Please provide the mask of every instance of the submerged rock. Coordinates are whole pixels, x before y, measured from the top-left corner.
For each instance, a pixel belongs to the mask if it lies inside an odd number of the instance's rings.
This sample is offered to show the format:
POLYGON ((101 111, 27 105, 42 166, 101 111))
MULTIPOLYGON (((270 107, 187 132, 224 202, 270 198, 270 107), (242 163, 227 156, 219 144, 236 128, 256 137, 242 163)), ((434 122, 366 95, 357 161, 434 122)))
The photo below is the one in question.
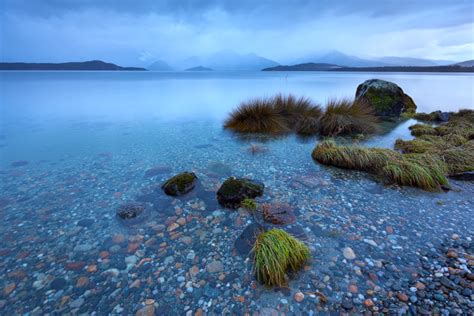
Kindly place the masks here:
POLYGON ((235 209, 239 208, 242 201, 247 198, 253 199, 254 198, 263 195, 264 188, 264 184, 259 182, 254 181, 247 179, 231 177, 224 182, 217 192, 217 199, 219 203, 223 206, 228 208, 235 209))
POLYGON ((183 172, 171 178, 165 182, 162 186, 162 188, 166 194, 173 196, 178 196, 183 195, 187 193, 192 190, 195 186, 197 178, 195 174, 191 172, 183 172))
POLYGON ((296 218, 292 211, 291 206, 285 203, 273 203, 271 204, 267 203, 262 206, 264 220, 269 223, 281 225, 294 223, 296 220, 296 218))
POLYGON ((450 178, 457 180, 464 181, 474 181, 474 171, 469 171, 465 172, 456 174, 450 176, 450 178))
POLYGON ((135 202, 131 202, 131 203, 124 204, 119 206, 117 210, 117 214, 120 218, 125 219, 130 219, 134 218, 140 214, 144 211, 146 206, 144 204, 135 202))
POLYGON ((164 166, 155 166, 151 168, 146 170, 144 176, 145 178, 149 178, 154 177, 158 175, 166 174, 171 172, 172 171, 170 167, 164 166))
POLYGON ((392 117, 398 117, 403 113, 415 113, 417 107, 411 97, 404 93, 404 91, 397 85, 391 82, 377 79, 372 79, 364 82, 357 87, 355 98, 363 101, 373 108, 375 113, 377 116, 392 117))
POLYGON ((257 235, 262 232, 262 228, 256 223, 252 223, 245 228, 241 234, 237 239, 234 244, 235 249, 237 250, 238 254, 245 257, 249 255, 254 245, 257 235))

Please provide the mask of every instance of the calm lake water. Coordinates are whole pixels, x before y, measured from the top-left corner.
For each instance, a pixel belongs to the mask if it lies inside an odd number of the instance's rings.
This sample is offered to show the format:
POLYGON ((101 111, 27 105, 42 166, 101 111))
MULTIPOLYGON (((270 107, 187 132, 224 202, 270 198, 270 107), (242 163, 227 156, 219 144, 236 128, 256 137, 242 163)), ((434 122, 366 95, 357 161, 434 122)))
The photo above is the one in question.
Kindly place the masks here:
MULTIPOLYGON (((91 313, 135 314, 138 310, 160 314, 183 314, 203 311, 213 313, 257 311, 270 313, 274 310, 298 314, 339 309, 349 298, 353 311, 363 312, 362 301, 370 295, 379 311, 409 308, 387 294, 392 289, 409 294, 414 272, 423 268, 425 259, 439 254, 439 247, 455 233, 470 244, 474 225, 473 184, 453 181, 454 191, 447 193, 428 193, 417 189, 386 186, 378 179, 365 174, 324 167, 312 161, 310 154, 317 140, 291 136, 278 139, 243 139, 222 129, 222 122, 228 112, 240 102, 253 97, 284 93, 308 96, 321 104, 331 97, 353 97, 357 85, 372 77, 395 82, 414 98, 419 111, 429 112, 435 110, 453 111, 474 107, 474 76, 462 74, 331 73, 288 73, 269 72, 247 73, 67 72, 0 72, 0 236, 2 240, 0 270, 0 314, 91 313), (294 278, 287 289, 269 290, 254 282, 251 260, 234 248, 234 244, 253 218, 244 211, 229 211, 218 206, 213 195, 229 175, 249 177, 266 183, 265 194, 258 202, 289 204, 296 214, 297 223, 286 228, 303 239, 311 248, 313 260, 307 269, 294 278), (170 176, 185 170, 194 170, 200 181, 200 189, 180 200, 163 196, 159 186, 170 176), (149 202, 150 208, 137 222, 125 223, 114 216, 117 206, 133 201, 149 202), (346 260, 342 254, 344 247, 351 247, 356 255, 356 261, 346 260), (307 294, 302 304, 290 304, 297 290, 307 294), (247 150, 254 143, 266 150, 254 155, 247 150), (316 292, 323 294, 329 301, 324 304, 316 292), (176 222, 179 228, 169 231, 168 226, 176 222), (357 285, 358 291, 348 290, 349 285, 357 285)), ((410 138, 407 127, 416 122, 411 120, 401 124, 386 134, 367 140, 365 145, 391 147, 397 138, 410 138)))

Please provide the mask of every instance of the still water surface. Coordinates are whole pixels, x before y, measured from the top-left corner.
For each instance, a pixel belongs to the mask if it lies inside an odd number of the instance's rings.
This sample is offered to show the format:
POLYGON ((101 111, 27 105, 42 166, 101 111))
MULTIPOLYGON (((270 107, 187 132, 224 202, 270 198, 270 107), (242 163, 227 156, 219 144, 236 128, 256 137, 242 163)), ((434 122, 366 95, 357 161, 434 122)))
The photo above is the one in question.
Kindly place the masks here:
MULTIPOLYGON (((367 272, 376 274, 380 291, 373 294, 377 305, 382 304, 390 287, 396 286, 408 292, 412 273, 421 267, 421 254, 437 253, 437 246, 456 232, 463 238, 474 234, 474 187, 470 184, 452 182, 458 190, 447 193, 429 193, 411 188, 387 187, 377 179, 362 173, 345 171, 318 165, 309 156, 317 140, 291 136, 275 140, 247 140, 222 130, 222 121, 227 113, 240 102, 253 97, 284 93, 308 96, 321 103, 332 97, 352 97, 358 84, 374 77, 396 82, 413 98, 421 111, 443 110, 448 111, 473 107, 473 76, 461 74, 267 73, 47 72, 1 72, 0 77, 0 229, 2 261, 0 265, 0 314, 43 313, 66 313, 133 314, 151 303, 157 314, 180 314, 201 309, 213 313, 257 311, 267 307, 297 314, 311 310, 338 310, 350 284, 357 284, 360 294, 371 288, 367 272), (223 209, 215 202, 215 192, 229 175, 253 178, 265 183, 265 194, 258 202, 289 204, 297 216, 297 223, 289 228, 310 246, 314 260, 284 291, 273 291, 254 284, 251 260, 235 252, 234 243, 253 218, 247 213, 223 209), (159 186, 165 179, 183 170, 195 171, 202 187, 182 200, 163 196, 159 186), (140 201, 151 204, 151 210, 142 215, 141 220, 129 225, 115 218, 115 212, 120 203, 140 201), (328 304, 321 304, 316 297, 309 296, 300 304, 287 305, 297 290, 307 293, 319 291, 329 299, 328 304), (343 260, 343 247, 351 247, 360 263, 343 260), (247 150, 255 143, 265 148, 265 152, 254 155, 247 150), (168 232, 167 226, 179 221, 179 228, 168 232), (145 176, 149 168, 155 168, 155 175, 145 176)), ((406 121, 387 134, 367 140, 368 145, 392 147, 396 138, 409 138, 408 127, 415 121, 406 121)), ((361 312, 363 307, 355 301, 355 309, 361 312)))

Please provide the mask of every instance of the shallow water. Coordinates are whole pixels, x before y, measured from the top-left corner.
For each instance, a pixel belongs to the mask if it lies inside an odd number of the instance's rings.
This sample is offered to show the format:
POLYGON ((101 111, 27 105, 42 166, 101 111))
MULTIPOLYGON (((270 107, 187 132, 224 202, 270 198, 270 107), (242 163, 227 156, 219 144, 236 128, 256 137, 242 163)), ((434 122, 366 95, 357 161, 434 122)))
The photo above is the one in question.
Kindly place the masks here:
MULTIPOLYGON (((429 193, 413 188, 388 187, 369 175, 322 166, 312 161, 310 154, 317 140, 291 136, 278 139, 243 139, 221 129, 221 123, 226 113, 240 101, 255 96, 286 92, 309 96, 320 102, 334 96, 352 96, 358 83, 375 75, 350 73, 175 73, 15 72, 1 73, 0 208, 2 246, 0 312, 4 314, 63 312, 133 313, 150 305, 159 314, 202 310, 213 313, 254 311, 269 312, 268 308, 299 314, 322 310, 338 310, 350 284, 356 284, 361 298, 354 294, 356 309, 362 310, 361 303, 375 282, 380 289, 371 296, 382 311, 388 291, 396 286, 406 290, 414 272, 421 267, 420 257, 436 252, 437 247, 453 234, 466 238, 473 237, 474 217, 473 184, 452 181, 455 190, 448 193, 429 193), (273 290, 257 285, 253 279, 251 261, 234 249, 234 242, 253 218, 247 212, 222 209, 217 204, 213 194, 228 175, 249 177, 266 183, 265 193, 259 202, 289 203, 295 211, 297 223, 285 228, 304 239, 311 248, 313 259, 309 267, 291 282, 288 289, 273 290), (184 170, 194 170, 200 181, 200 187, 184 198, 172 199, 161 194, 160 185, 169 176, 184 170), (151 208, 130 225, 116 218, 115 211, 121 203, 138 200, 149 203, 151 208), (342 254, 343 247, 352 247, 357 260, 345 260, 342 254), (297 290, 307 294, 301 304, 290 304, 297 290), (264 153, 252 154, 248 150, 252 143, 266 148, 264 153), (160 170, 156 176, 145 176, 146 171, 154 167, 160 170), (313 292, 323 293, 329 301, 324 305, 313 292), (173 222, 181 223, 178 229, 166 231, 173 222)), ((434 74, 375 74, 379 78, 394 81, 413 97, 421 111, 473 108, 473 76, 434 74)), ((415 121, 407 121, 386 134, 365 141, 365 145, 391 147, 397 138, 409 138, 408 127, 415 121)))

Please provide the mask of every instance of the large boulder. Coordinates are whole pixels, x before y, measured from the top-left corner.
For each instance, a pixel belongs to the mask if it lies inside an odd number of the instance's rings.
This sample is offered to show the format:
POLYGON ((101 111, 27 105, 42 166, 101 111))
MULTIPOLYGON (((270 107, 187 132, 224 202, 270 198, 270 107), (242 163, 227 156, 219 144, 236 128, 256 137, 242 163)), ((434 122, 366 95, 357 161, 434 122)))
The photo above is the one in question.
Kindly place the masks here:
POLYGON ((166 194, 173 196, 178 196, 183 195, 187 193, 192 190, 195 186, 197 178, 195 174, 191 172, 183 172, 167 180, 162 186, 162 188, 166 194))
POLYGON ((240 207, 241 203, 244 199, 248 198, 252 199, 263 194, 264 188, 264 184, 259 182, 254 181, 247 179, 240 178, 230 177, 223 183, 217 192, 217 199, 220 204, 225 207, 229 208, 236 209, 240 207))
POLYGON ((410 96, 407 95, 397 84, 387 81, 376 79, 372 79, 364 82, 357 87, 355 99, 365 102, 374 109, 374 113, 378 116, 387 117, 398 117, 403 113, 409 113, 414 114, 416 111, 416 105, 410 96))

